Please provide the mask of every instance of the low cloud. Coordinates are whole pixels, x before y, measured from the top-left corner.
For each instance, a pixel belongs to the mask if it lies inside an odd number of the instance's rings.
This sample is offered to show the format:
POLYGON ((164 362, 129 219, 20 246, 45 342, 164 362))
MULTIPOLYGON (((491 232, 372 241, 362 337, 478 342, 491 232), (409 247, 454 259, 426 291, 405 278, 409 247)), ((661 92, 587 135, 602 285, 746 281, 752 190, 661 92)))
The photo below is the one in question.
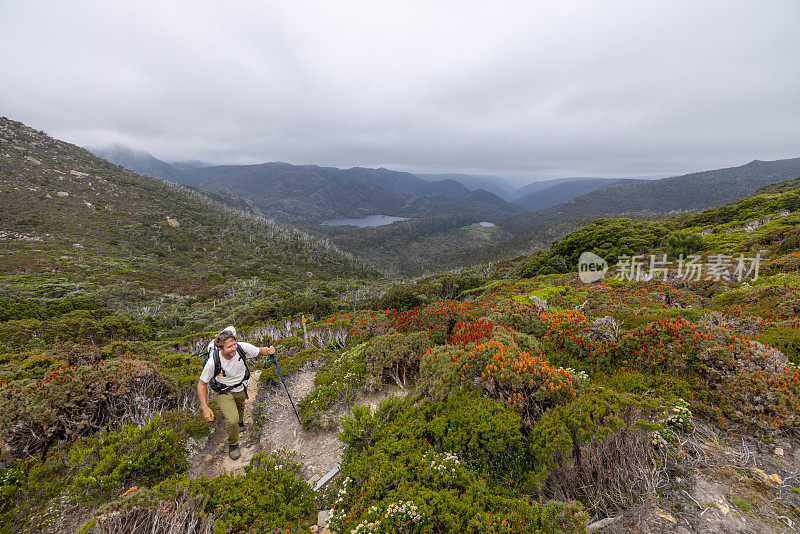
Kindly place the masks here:
POLYGON ((198 159, 215 163, 253 163, 272 160, 340 166, 383 166, 402 170, 494 174, 614 176, 678 173, 800 155, 800 39, 793 25, 800 19, 800 3, 790 0, 763 3, 719 1, 530 3, 406 2, 388 6, 373 2, 167 2, 5 3, 0 9, 2 83, 0 87, 0 113, 85 147, 122 143, 168 160, 198 159))

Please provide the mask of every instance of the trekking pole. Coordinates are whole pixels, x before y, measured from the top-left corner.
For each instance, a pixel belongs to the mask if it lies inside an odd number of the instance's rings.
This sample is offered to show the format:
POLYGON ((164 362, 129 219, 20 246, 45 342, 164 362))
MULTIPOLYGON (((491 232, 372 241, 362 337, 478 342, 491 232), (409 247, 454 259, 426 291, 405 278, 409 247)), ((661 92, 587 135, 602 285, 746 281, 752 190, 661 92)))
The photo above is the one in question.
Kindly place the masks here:
POLYGON ((300 418, 294 403, 289 392, 277 363, 273 355, 269 354, 270 358, 273 362, 275 366, 279 376, 280 380, 282 383, 292 406, 298 421, 302 427, 302 422, 300 418))

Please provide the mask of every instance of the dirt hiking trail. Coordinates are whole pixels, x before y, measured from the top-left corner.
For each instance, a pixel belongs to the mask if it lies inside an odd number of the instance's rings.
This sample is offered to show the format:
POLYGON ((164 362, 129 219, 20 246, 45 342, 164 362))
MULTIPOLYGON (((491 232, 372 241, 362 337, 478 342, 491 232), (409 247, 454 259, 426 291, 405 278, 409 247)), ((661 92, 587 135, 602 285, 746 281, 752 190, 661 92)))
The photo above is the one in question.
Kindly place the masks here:
MULTIPOLYGON (((258 395, 261 371, 254 371, 248 385, 248 398, 245 405, 245 430, 240 436, 241 457, 237 460, 231 460, 228 455, 225 426, 220 416, 217 421, 216 427, 205 443, 199 442, 191 454, 189 478, 212 477, 225 473, 240 475, 244 473, 244 468, 257 452, 267 452, 285 447, 300 454, 297 460, 303 464, 302 474, 312 487, 325 475, 338 466, 342 456, 342 444, 338 437, 339 424, 328 430, 304 431, 298 422, 283 386, 280 382, 267 385, 265 391, 258 395), (259 415, 263 423, 258 439, 253 431, 253 412, 257 402, 263 402, 264 408, 259 415)), ((311 362, 284 380, 296 406, 304 396, 313 392, 317 366, 311 362)), ((357 402, 374 407, 394 392, 390 389, 371 395, 359 397, 357 402)), ((348 408, 337 413, 337 419, 349 412, 348 408)), ((403 395, 406 391, 399 391, 394 393, 403 395)))

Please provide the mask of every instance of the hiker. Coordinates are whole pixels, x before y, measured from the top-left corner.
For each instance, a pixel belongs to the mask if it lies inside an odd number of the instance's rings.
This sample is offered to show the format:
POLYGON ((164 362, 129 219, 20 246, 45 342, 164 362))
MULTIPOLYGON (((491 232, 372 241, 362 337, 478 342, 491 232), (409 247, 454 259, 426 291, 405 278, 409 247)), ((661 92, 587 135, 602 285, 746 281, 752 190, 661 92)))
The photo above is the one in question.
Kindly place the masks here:
POLYGON ((226 422, 230 458, 236 461, 241 455, 238 444, 239 434, 245 429, 243 420, 245 400, 247 396, 247 383, 250 373, 245 361, 246 358, 253 359, 259 356, 275 354, 275 346, 259 347, 243 342, 237 344, 235 328, 230 326, 217 335, 209 346, 209 353, 198 382, 198 394, 203 414, 207 421, 214 421, 214 414, 208 405, 208 385, 217 395, 218 403, 226 422))

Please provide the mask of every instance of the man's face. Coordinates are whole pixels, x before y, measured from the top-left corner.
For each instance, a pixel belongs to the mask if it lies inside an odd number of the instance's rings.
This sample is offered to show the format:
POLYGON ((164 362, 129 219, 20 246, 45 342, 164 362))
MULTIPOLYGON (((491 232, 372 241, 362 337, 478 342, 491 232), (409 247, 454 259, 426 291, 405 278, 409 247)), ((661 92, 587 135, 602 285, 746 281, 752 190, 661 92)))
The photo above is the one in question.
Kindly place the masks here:
POLYGON ((223 341, 222 347, 220 350, 221 355, 227 359, 231 359, 235 355, 236 351, 236 340, 233 338, 228 338, 223 341))

